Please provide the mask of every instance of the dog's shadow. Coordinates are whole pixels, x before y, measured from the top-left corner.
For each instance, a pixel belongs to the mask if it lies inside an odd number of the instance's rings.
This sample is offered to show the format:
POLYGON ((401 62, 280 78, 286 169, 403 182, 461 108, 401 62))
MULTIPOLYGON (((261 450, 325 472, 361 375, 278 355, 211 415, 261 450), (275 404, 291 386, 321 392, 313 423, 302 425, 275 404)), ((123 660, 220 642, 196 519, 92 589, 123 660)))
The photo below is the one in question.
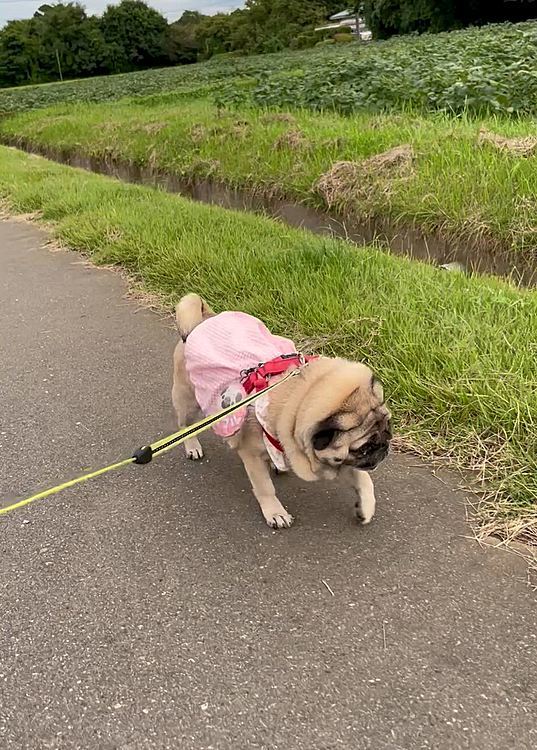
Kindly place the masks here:
MULTIPOLYGON (((236 529, 268 535, 279 534, 294 534, 298 528, 314 530, 321 528, 333 527, 339 530, 348 527, 355 531, 363 529, 354 517, 355 492, 351 488, 335 481, 305 482, 289 472, 280 472, 272 466, 271 475, 279 500, 296 519, 291 528, 275 532, 265 523, 242 463, 236 452, 229 449, 213 435, 204 435, 203 440, 204 458, 196 461, 189 460, 181 447, 163 459, 159 496, 159 504, 167 507, 166 514, 171 524, 179 519, 183 527, 191 521, 199 534, 201 523, 217 523, 221 532, 229 535, 230 540, 237 537, 236 529)), ((381 477, 382 469, 375 473, 381 477)))

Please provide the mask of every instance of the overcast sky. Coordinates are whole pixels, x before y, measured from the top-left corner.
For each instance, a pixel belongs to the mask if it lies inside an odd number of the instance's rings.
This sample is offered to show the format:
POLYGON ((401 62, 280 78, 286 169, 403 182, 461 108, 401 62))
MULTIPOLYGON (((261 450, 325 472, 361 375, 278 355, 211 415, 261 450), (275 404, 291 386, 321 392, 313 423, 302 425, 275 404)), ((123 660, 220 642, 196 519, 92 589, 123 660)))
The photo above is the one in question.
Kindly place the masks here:
MULTIPOLYGON (((148 0, 148 4, 156 8, 170 21, 179 18, 184 10, 196 10, 208 14, 233 10, 243 5, 243 1, 237 0, 148 0)), ((32 16, 35 10, 47 0, 0 0, 0 27, 4 25, 8 20, 28 18, 32 16)), ((108 4, 117 4, 108 0, 81 0, 81 4, 86 8, 88 14, 101 14, 108 4)))

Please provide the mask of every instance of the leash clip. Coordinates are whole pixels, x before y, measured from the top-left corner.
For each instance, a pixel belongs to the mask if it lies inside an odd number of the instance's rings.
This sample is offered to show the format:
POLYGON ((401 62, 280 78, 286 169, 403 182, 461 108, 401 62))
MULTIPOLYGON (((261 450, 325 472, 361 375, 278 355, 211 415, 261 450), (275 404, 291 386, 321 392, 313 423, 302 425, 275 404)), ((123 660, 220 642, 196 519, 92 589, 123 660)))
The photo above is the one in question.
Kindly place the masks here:
POLYGON ((141 465, 147 464, 152 461, 153 455, 153 450, 151 445, 141 447, 135 451, 132 457, 134 459, 134 463, 141 465))

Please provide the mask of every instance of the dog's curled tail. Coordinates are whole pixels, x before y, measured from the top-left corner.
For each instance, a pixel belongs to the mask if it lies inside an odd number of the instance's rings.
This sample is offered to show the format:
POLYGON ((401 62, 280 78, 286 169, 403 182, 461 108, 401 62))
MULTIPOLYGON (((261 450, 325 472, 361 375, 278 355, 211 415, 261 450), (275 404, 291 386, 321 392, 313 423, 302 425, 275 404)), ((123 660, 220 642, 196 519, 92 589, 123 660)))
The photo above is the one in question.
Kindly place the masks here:
POLYGON ((194 328, 204 320, 214 315, 214 313, 208 305, 198 294, 190 293, 182 298, 177 304, 175 310, 177 327, 184 342, 194 328))

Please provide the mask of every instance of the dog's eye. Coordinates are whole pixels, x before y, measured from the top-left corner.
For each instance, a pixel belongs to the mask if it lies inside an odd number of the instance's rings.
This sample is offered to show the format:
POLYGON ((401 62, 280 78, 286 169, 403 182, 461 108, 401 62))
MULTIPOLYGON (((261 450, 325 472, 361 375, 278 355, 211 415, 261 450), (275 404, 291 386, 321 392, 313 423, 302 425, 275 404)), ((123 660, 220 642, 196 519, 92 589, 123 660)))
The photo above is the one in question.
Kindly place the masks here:
POLYGON ((320 451, 325 449, 329 446, 333 439, 336 431, 333 429, 326 429, 318 432, 313 438, 313 446, 315 450, 320 451))

